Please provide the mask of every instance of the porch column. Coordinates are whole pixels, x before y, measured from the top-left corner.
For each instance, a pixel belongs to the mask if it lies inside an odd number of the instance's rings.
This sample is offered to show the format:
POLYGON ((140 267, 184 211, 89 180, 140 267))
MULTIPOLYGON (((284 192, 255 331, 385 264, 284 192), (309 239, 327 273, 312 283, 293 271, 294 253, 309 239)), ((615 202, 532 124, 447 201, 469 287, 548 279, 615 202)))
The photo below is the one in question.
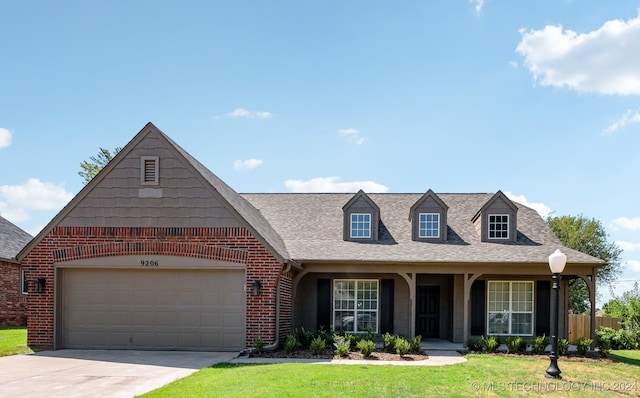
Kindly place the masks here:
POLYGON ((470 275, 467 273, 464 274, 464 278, 463 311, 463 344, 467 344, 466 343, 469 337, 470 327, 469 329, 470 309, 470 292, 473 282, 483 274, 474 274, 470 275))
POLYGON ((595 268, 592 275, 577 275, 582 279, 583 279, 588 289, 590 304, 590 337, 589 337, 592 341, 591 347, 592 351, 595 347, 596 329, 596 293, 595 272, 595 268))
POLYGON ((409 337, 412 338, 415 336, 415 326, 416 310, 415 306, 416 300, 416 282, 415 273, 405 273, 399 272, 398 274, 405 279, 408 285, 409 289, 409 304, 410 308, 409 331, 409 337))

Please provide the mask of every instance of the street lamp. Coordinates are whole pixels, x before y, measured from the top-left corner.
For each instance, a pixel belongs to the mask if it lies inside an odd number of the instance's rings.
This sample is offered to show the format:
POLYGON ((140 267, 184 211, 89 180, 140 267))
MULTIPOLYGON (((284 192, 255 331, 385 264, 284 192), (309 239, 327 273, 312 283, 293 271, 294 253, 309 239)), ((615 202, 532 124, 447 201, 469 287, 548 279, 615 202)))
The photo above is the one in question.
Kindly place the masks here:
POLYGON ((555 299, 553 314, 553 320, 551 332, 552 338, 552 345, 550 359, 550 364, 546 372, 546 378, 552 378, 561 379, 560 370, 557 363, 558 357, 557 353, 559 314, 559 278, 564 269, 566 264, 567 256, 558 249, 549 256, 549 266, 552 273, 553 283, 553 287, 555 299))

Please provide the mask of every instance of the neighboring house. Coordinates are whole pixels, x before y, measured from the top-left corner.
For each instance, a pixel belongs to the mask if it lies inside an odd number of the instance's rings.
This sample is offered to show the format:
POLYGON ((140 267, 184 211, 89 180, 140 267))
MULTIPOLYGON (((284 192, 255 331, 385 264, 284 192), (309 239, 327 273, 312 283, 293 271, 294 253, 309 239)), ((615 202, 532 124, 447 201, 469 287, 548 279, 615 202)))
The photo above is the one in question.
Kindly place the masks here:
POLYGON ((22 326, 26 325, 26 306, 28 290, 28 282, 25 278, 25 274, 16 258, 18 253, 33 237, 1 216, 0 217, 0 326, 22 326))
POLYGON ((549 333, 551 290, 548 256, 560 247, 568 257, 564 283, 560 335, 566 335, 566 278, 584 277, 595 303, 595 271, 604 262, 563 246, 534 210, 511 201, 500 191, 494 194, 391 194, 238 194, 158 129, 149 122, 97 176, 17 255, 29 272, 28 280, 38 280, 40 292, 29 295, 29 344, 33 347, 182 350, 239 350, 252 346, 259 337, 274 346, 296 327, 314 330, 320 328, 364 332, 369 326, 378 334, 389 332, 403 335, 442 338, 461 343, 472 335, 486 334, 531 336, 549 333))

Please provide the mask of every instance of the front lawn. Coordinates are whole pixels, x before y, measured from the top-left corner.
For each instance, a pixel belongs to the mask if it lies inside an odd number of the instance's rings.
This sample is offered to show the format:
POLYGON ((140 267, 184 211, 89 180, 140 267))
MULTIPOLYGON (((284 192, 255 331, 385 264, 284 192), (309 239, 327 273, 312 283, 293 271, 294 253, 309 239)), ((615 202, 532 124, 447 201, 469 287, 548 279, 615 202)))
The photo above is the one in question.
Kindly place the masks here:
POLYGON ((27 331, 26 327, 0 327, 0 357, 5 356, 26 353, 31 353, 32 351, 27 345, 27 331))
POLYGON ((145 395, 144 398, 161 397, 263 397, 271 396, 286 397, 391 397, 460 396, 480 395, 485 396, 513 396, 552 393, 556 396, 640 396, 638 385, 640 374, 640 351, 613 351, 614 362, 571 361, 561 358, 559 363, 564 379, 554 380, 544 378, 548 360, 514 356, 478 354, 467 354, 468 363, 438 367, 419 367, 364 365, 318 365, 302 364, 246 365, 222 364, 201 370, 191 375, 145 395))

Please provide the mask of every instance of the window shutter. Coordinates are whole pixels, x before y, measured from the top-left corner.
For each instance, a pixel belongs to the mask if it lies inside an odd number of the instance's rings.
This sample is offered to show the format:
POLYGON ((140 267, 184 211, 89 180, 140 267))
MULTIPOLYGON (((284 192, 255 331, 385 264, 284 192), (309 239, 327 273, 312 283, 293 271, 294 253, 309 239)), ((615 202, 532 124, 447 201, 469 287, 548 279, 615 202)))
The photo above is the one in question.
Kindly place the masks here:
POLYGON ((475 280, 471 287, 470 297, 471 319, 471 335, 476 336, 485 335, 485 311, 486 293, 485 280, 475 280))
POLYGON ((316 328, 324 327, 324 331, 330 331, 332 326, 331 317, 331 283, 330 279, 317 279, 317 313, 316 328))
POLYGON ((381 282, 380 319, 379 330, 381 334, 387 333, 393 334, 394 332, 394 279, 382 279, 381 282))

